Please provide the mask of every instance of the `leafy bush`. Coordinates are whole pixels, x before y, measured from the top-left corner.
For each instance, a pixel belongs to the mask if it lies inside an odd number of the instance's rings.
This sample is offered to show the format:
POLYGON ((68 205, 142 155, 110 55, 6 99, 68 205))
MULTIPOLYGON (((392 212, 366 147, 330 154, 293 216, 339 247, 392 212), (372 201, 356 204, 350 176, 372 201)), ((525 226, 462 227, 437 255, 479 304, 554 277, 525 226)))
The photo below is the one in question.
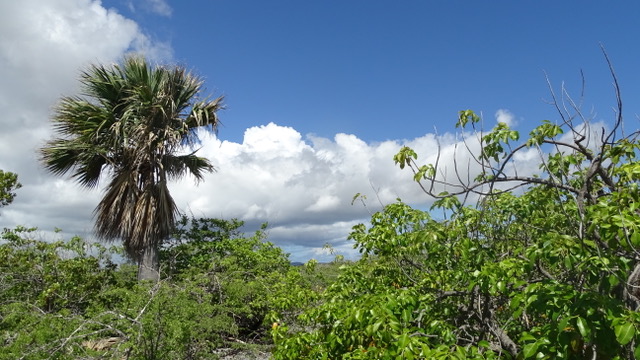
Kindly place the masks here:
POLYGON ((309 281, 303 277, 300 269, 292 267, 282 250, 265 241, 265 235, 262 230, 249 237, 243 236, 240 230, 242 222, 211 219, 184 219, 175 236, 162 251, 163 278, 157 283, 137 282, 135 265, 118 263, 113 259, 121 257, 121 250, 87 242, 76 237, 68 241, 47 242, 35 239, 37 230, 21 228, 5 231, 0 251, 0 359, 105 359, 217 359, 216 349, 270 343, 267 331, 273 320, 267 317, 274 308, 284 313, 305 303, 282 302, 292 289, 312 300, 309 281))
MULTIPOLYGON (((473 127, 473 134, 480 134, 480 153, 471 159, 481 167, 474 181, 449 184, 441 164, 417 165, 417 155, 411 148, 403 148, 395 157, 396 163, 413 171, 414 178, 426 193, 437 198, 433 209, 444 209, 445 219, 435 220, 427 212, 415 209, 399 201, 372 216, 370 226, 356 225, 350 236, 363 254, 362 259, 346 269, 321 296, 321 305, 309 309, 298 318, 306 327, 296 332, 284 325, 274 329, 275 359, 517 359, 633 359, 640 356, 639 320, 640 288, 640 218, 638 214, 640 166, 636 158, 640 148, 636 133, 620 137, 621 117, 610 132, 591 132, 588 122, 578 125, 572 122, 578 117, 562 114, 565 120, 560 126, 546 122, 531 132, 529 139, 518 145, 520 134, 501 123, 488 133, 474 128, 481 118, 467 109, 460 113, 459 127, 473 127), (551 146, 548 156, 541 160, 540 173, 532 176, 509 172, 512 160, 518 152, 537 148, 542 155, 541 146, 551 146), (461 200, 475 197, 479 200, 476 206, 465 206, 461 200), (593 133, 602 134, 595 143, 585 140, 593 133), (454 192, 442 192, 442 183, 454 192), (574 138, 561 136, 567 130, 574 138)), ((453 168, 459 179, 464 179, 461 168, 453 168)))

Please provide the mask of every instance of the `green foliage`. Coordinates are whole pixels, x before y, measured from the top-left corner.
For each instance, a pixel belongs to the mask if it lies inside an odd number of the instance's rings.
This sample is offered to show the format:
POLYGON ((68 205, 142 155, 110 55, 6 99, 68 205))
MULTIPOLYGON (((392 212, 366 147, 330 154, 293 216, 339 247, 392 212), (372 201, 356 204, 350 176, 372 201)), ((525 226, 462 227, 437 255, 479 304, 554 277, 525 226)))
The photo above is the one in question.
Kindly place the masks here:
POLYGON ((553 124, 548 120, 544 120, 542 125, 537 127, 531 131, 529 140, 526 142, 527 146, 542 145, 546 141, 548 141, 563 133, 564 132, 560 126, 553 124))
POLYGON ((316 297, 311 285, 315 272, 292 267, 282 250, 265 241, 264 228, 248 238, 241 233, 242 222, 236 220, 192 219, 184 218, 172 241, 162 250, 161 265, 164 276, 158 283, 137 282, 135 265, 119 264, 113 259, 122 258, 122 249, 110 248, 75 237, 71 240, 50 242, 38 240, 38 230, 21 227, 3 232, 0 254, 0 359, 152 359, 216 359, 221 348, 248 347, 252 344, 265 345, 271 341, 267 331, 275 320, 292 318, 316 297), (291 293, 298 294, 294 301, 291 293))
POLYGON ((18 178, 16 174, 11 172, 6 172, 0 169, 0 207, 2 207, 12 203, 16 195, 14 191, 18 189, 22 186, 18 181, 18 178))
POLYGON ((68 241, 45 242, 32 239, 36 234, 36 230, 19 227, 14 230, 6 230, 2 235, 3 243, 0 247, 0 342, 4 344, 0 359, 17 359, 23 356, 30 359, 38 359, 50 352, 55 355, 67 348, 73 347, 67 339, 74 336, 73 331, 82 327, 85 322, 82 315, 89 310, 96 298, 107 288, 117 283, 117 278, 114 273, 116 266, 111 260, 109 250, 98 244, 89 244, 76 237, 68 241))
MULTIPOLYGON (((454 169, 459 184, 440 177, 439 163, 419 165, 417 152, 405 146, 393 158, 400 169, 409 169, 422 190, 435 198, 432 209, 444 210, 443 220, 398 200, 372 215, 369 223, 354 226, 349 237, 362 255, 358 262, 348 262, 338 255, 332 264, 320 264, 313 259, 299 268, 290 265, 287 255, 265 239, 267 224, 250 236, 243 234, 241 220, 180 219, 172 237, 159 250, 161 280, 156 283, 137 283, 135 266, 117 263, 124 250, 88 243, 76 237, 66 241, 37 241, 37 230, 20 227, 3 231, 0 253, 0 359, 217 359, 221 348, 273 342, 273 359, 629 359, 640 358, 640 194, 639 131, 628 136, 622 134, 621 115, 609 132, 602 130, 596 142, 590 142, 590 123, 573 124, 579 117, 562 113, 560 125, 545 121, 520 142, 520 134, 502 122, 486 134, 479 127, 482 119, 471 110, 460 111, 456 127, 481 135, 472 139, 481 151, 470 156, 481 170, 463 177, 459 168, 454 169), (519 152, 536 148, 541 156, 538 173, 523 175, 511 166, 519 152), (476 205, 466 204, 475 197, 476 205)), ((351 202, 366 199, 358 193, 351 202)))
POLYGON ((481 118, 471 110, 468 109, 466 110, 459 111, 459 116, 458 120, 455 125, 457 128, 460 127, 464 128, 468 124, 475 125, 475 124, 480 122, 481 118))
POLYGON ((481 138, 484 146, 480 156, 482 159, 498 161, 504 158, 509 154, 505 152, 505 147, 511 140, 516 142, 519 138, 519 132, 510 129, 506 123, 500 122, 493 130, 481 138))
MULTIPOLYGON (((570 120, 563 124, 576 137, 568 141, 561 136, 567 129, 546 121, 531 132, 529 139, 517 145, 519 134, 502 123, 480 138, 482 151, 474 157, 483 168, 473 184, 451 184, 460 191, 452 193, 434 191, 443 180, 435 179, 437 164, 416 165, 417 154, 411 148, 404 147, 393 159, 400 168, 409 168, 424 191, 436 197, 434 208, 444 209, 449 216, 443 220, 433 219, 429 214, 398 201, 372 216, 369 225, 355 225, 350 237, 363 255, 359 261, 343 269, 336 281, 321 294, 320 303, 310 308, 297 319, 304 325, 296 330, 283 325, 274 329, 275 359, 589 359, 634 359, 640 355, 640 291, 640 219, 638 215, 640 166, 636 159, 640 145, 635 137, 618 138, 614 132, 601 136, 602 144, 586 146, 585 137, 570 120), (507 173, 506 166, 518 151, 543 144, 551 145, 553 149, 541 162, 540 173, 530 176, 507 173), (465 206, 458 195, 477 195, 481 200, 474 206, 465 206), (480 192, 480 186, 488 186, 492 191, 480 192), (500 183, 514 182, 505 190, 500 183)), ((472 111, 461 111, 457 127, 474 126, 481 120, 472 111)))
POLYGON ((417 155, 414 150, 408 147, 403 147, 394 157, 394 162, 399 165, 402 170, 405 166, 412 164, 411 163, 411 161, 417 159, 417 155))

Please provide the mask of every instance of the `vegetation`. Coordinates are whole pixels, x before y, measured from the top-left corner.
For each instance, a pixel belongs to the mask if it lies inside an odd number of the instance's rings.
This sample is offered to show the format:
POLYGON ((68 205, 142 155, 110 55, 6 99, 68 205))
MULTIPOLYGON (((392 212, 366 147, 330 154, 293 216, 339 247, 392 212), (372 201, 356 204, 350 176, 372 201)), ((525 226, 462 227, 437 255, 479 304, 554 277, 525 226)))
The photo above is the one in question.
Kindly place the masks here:
POLYGON ((16 195, 14 191, 20 188, 21 184, 18 182, 18 178, 16 174, 11 172, 6 172, 0 169, 0 207, 6 206, 13 202, 16 195))
POLYGON ((457 126, 463 129, 466 150, 479 146, 478 155, 469 154, 467 166, 444 169, 441 163, 418 165, 416 152, 404 147, 394 158, 399 167, 411 169, 422 190, 437 199, 432 210, 443 209, 444 219, 434 219, 431 214, 398 202, 373 215, 370 226, 357 225, 350 236, 363 254, 362 259, 349 268, 321 295, 321 305, 309 309, 299 317, 307 331, 292 331, 284 324, 274 331, 276 359, 639 359, 640 246, 638 206, 640 173, 638 131, 624 137, 620 104, 612 129, 594 129, 572 100, 565 96, 557 106, 561 120, 556 124, 546 121, 532 131, 527 139, 519 143, 520 134, 501 122, 488 133, 476 128, 481 120, 472 110, 461 111, 457 126), (529 174, 512 166, 518 154, 529 150, 541 155, 539 173, 529 174), (477 176, 462 175, 474 167, 478 170, 477 176), (477 205, 463 204, 475 198, 477 205), (455 182, 444 176, 453 173, 455 182))
MULTIPOLYGON (((248 237, 242 230, 241 220, 175 218, 175 206, 166 191, 166 179, 190 172, 198 178, 212 166, 195 154, 175 155, 180 146, 195 141, 193 127, 203 124, 216 125, 220 100, 190 103, 200 84, 182 70, 160 68, 150 71, 141 59, 129 58, 123 67, 94 68, 82 77, 87 95, 97 99, 64 98, 55 119, 61 138, 51 141, 42 151, 48 169, 58 174, 75 168, 74 178, 84 186, 95 187, 103 168, 110 168, 113 178, 97 211, 98 230, 106 237, 122 237, 124 248, 88 243, 81 239, 39 241, 36 229, 19 228, 3 231, 0 255, 0 359, 215 359, 242 349, 268 353, 274 359, 640 359, 640 202, 639 130, 625 135, 620 101, 611 128, 596 128, 566 93, 559 97, 552 93, 559 116, 558 122, 544 121, 520 141, 521 134, 502 122, 490 131, 482 130, 480 117, 470 110, 460 111, 457 125, 465 142, 452 164, 435 163, 421 165, 414 149, 403 147, 393 159, 435 202, 429 211, 415 209, 399 200, 371 216, 370 223, 355 225, 349 237, 363 257, 352 264, 338 256, 332 264, 309 263, 295 268, 281 249, 266 241, 265 226, 248 237), (174 88, 176 78, 195 86, 183 96, 185 106, 168 118, 159 105, 176 100, 152 96, 146 105, 142 96, 165 93, 144 90, 174 88), (135 266, 118 260, 125 253, 145 264, 144 245, 157 250, 156 282, 138 282, 135 266), (516 159, 539 154, 539 169, 518 168, 516 159), (167 218, 166 229, 147 229, 145 223, 167 218), (121 213, 112 214, 105 204, 124 205, 121 213), (131 217, 137 206, 146 209, 141 218, 131 217), (163 204, 168 207, 157 214, 152 211, 163 204), (111 227, 124 224, 122 232, 111 227)), ((15 176, 7 189, 17 188, 15 176)))
POLYGON ((206 126, 214 130, 218 124, 217 111, 222 107, 222 98, 211 100, 199 98, 203 81, 180 67, 151 67, 143 58, 129 57, 120 65, 107 66, 95 65, 81 75, 82 96, 63 97, 53 117, 54 127, 59 137, 48 142, 41 150, 42 160, 47 170, 58 175, 73 171, 72 177, 81 185, 88 188, 96 188, 101 175, 107 174, 111 179, 100 202, 95 211, 97 236, 105 240, 122 240, 126 253, 139 264, 139 279, 159 280, 158 250, 161 245, 172 233, 178 211, 166 185, 169 180, 179 178, 189 173, 201 181, 204 172, 214 170, 208 159, 196 156, 194 152, 182 154, 184 145, 195 145, 198 141, 196 128, 206 126))
POLYGON ((265 241, 262 229, 247 237, 240 235, 241 222, 210 219, 183 219, 171 243, 160 251, 162 278, 158 283, 137 281, 135 267, 127 264, 117 264, 118 248, 107 248, 98 243, 88 243, 77 237, 67 241, 44 242, 40 240, 36 229, 19 228, 4 231, 0 253, 0 359, 217 359, 219 355, 243 350, 266 351, 265 344, 269 338, 267 332, 272 322, 268 315, 271 310, 295 314, 296 309, 314 299, 308 275, 303 276, 302 269, 290 266, 286 255, 272 244, 265 241), (300 297, 299 303, 288 303, 283 299, 291 299, 290 292, 300 297))

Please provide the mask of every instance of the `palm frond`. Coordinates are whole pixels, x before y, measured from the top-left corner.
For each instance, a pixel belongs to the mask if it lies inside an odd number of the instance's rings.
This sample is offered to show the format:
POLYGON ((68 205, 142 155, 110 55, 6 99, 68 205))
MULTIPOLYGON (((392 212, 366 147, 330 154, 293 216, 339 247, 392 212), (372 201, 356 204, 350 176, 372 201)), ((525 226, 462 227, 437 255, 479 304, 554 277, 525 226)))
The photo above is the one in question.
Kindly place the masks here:
POLYGON ((162 157, 162 165, 166 173, 169 180, 179 179, 188 173, 194 176, 198 182, 204 178, 204 173, 214 171, 216 170, 208 159, 196 156, 194 152, 189 154, 176 156, 168 154, 162 157))
POLYGON ((70 140, 62 139, 55 139, 46 143, 45 147, 40 150, 41 159, 46 169, 47 170, 55 175, 62 175, 66 173, 74 167, 78 161, 79 150, 69 145, 70 140))

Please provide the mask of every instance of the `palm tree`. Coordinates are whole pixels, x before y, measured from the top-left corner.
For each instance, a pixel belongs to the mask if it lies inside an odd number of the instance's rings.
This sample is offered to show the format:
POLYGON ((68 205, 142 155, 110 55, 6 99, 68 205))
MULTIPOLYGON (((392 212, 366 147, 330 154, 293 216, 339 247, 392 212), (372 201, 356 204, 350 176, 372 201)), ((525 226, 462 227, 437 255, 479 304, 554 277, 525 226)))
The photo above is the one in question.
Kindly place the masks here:
POLYGON ((41 158, 47 170, 56 175, 72 172, 72 178, 86 188, 96 188, 102 175, 110 179, 104 191, 104 196, 94 211, 96 236, 107 241, 121 240, 128 255, 138 263, 138 279, 159 280, 158 252, 161 243, 171 235, 178 213, 177 207, 168 190, 167 181, 191 174, 198 180, 202 180, 204 173, 214 170, 212 164, 206 159, 195 155, 194 146, 199 143, 196 128, 204 126, 215 132, 219 123, 217 111, 222 109, 222 96, 213 100, 199 97, 203 84, 203 80, 178 66, 150 66, 143 57, 126 57, 121 65, 93 65, 80 75, 81 95, 72 97, 63 97, 55 110, 52 122, 58 137, 47 142, 41 150, 41 158), (185 153, 187 147, 191 152, 185 153))

